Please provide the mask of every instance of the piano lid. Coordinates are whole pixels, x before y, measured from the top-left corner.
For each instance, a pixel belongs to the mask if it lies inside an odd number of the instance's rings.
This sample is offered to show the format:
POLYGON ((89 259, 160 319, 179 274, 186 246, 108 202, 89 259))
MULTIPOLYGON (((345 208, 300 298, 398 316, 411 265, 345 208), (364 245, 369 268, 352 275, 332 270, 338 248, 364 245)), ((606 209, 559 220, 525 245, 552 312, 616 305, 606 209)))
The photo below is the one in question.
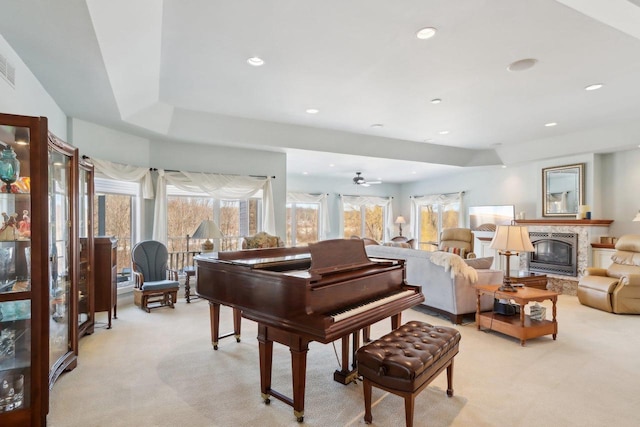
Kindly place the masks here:
POLYGON ((359 239, 332 239, 309 244, 309 249, 311 256, 311 263, 310 272, 313 274, 321 275, 336 271, 342 271, 366 267, 375 265, 375 262, 371 261, 367 255, 365 250, 364 241, 359 239))

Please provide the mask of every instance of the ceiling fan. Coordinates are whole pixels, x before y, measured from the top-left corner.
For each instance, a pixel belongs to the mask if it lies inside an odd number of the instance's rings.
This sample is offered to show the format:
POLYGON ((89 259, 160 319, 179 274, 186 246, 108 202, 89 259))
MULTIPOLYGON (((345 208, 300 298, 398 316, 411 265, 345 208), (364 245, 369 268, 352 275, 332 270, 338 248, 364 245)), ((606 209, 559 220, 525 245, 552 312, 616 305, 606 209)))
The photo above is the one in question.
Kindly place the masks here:
POLYGON ((367 181, 362 175, 361 177, 361 172, 356 172, 356 176, 353 179, 354 184, 363 186, 367 187, 372 184, 380 184, 383 182, 379 181, 367 181))

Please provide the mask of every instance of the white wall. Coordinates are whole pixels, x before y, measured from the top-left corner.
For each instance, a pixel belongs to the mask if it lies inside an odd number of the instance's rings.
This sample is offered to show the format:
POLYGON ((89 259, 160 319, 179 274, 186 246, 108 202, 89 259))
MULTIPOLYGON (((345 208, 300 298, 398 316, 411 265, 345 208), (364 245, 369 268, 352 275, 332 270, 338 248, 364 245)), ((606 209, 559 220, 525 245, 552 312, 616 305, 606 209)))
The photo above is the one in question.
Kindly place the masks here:
POLYGON ((11 86, 4 78, 0 76, 0 112, 11 114, 33 116, 43 116, 48 118, 48 127, 50 131, 63 140, 67 140, 67 131, 66 116, 15 52, 4 38, 0 34, 0 52, 15 68, 15 87, 11 86))

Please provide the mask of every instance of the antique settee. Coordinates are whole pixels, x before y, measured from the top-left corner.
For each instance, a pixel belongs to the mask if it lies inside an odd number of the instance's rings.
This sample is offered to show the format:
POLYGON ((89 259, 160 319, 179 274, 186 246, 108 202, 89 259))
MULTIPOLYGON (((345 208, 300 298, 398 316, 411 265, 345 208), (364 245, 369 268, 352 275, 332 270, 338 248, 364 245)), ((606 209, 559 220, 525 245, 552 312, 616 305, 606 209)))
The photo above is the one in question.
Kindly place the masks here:
MULTIPOLYGON (((406 280, 408 284, 420 285, 425 298, 423 305, 448 317, 454 323, 461 323, 464 315, 475 313, 477 304, 477 297, 475 291, 475 284, 498 284, 503 282, 503 271, 490 269, 492 258, 482 259, 463 260, 457 255, 444 252, 429 252, 420 250, 378 245, 368 245, 364 248, 370 258, 387 258, 404 259, 406 268, 406 280), (445 265, 438 265, 445 261, 454 261, 458 262, 449 262, 450 268, 445 265), (456 270, 455 265, 460 266, 461 262, 465 266, 456 270)), ((483 311, 493 309, 493 299, 489 296, 483 296, 481 300, 481 307, 483 311)))
POLYGON ((612 264, 607 268, 587 268, 586 273, 579 281, 577 294, 580 302, 585 305, 605 311, 615 313, 640 314, 640 235, 623 235, 618 240, 615 246, 616 251, 612 256, 612 264))

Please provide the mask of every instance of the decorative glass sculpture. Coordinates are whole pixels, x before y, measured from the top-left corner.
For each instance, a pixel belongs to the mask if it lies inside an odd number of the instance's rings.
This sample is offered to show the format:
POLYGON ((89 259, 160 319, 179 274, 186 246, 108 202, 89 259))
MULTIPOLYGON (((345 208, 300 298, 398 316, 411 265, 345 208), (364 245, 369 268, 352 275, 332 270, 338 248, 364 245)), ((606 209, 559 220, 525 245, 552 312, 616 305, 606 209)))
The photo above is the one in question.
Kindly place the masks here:
POLYGON ((0 153, 0 180, 6 183, 6 192, 11 194, 11 185, 19 178, 20 164, 12 147, 10 146, 6 146, 0 153))

